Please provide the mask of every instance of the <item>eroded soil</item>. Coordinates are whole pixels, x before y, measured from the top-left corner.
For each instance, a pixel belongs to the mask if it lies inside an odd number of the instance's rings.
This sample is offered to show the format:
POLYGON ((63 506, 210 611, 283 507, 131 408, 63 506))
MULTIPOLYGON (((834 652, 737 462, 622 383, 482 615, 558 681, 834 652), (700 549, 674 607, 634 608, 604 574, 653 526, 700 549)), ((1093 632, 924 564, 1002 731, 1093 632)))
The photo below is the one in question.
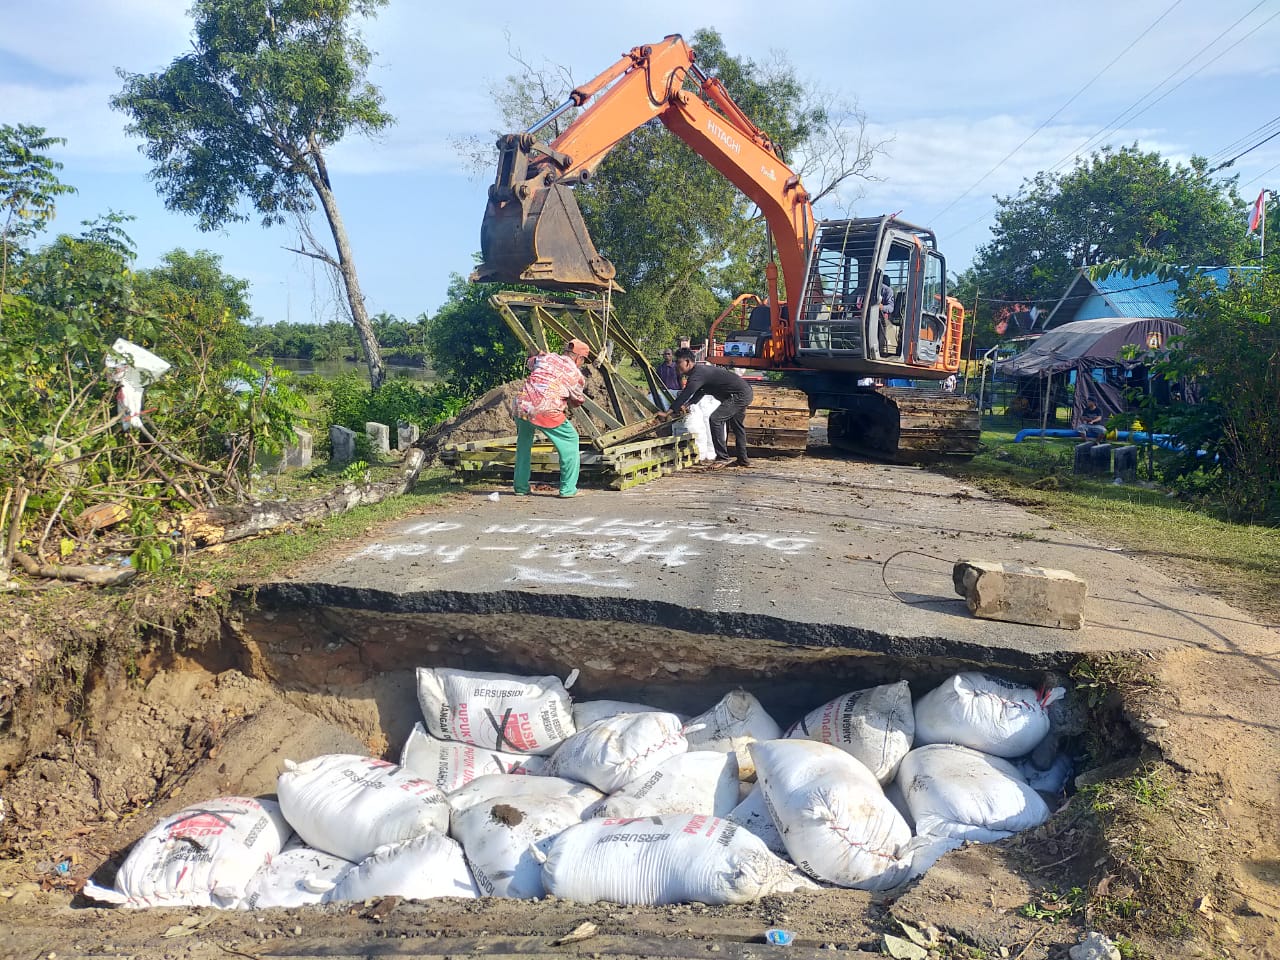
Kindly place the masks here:
POLYGON ((890 898, 843 890, 767 900, 745 907, 629 908, 556 902, 485 901, 375 904, 247 914, 189 910, 117 911, 90 908, 76 892, 90 875, 108 882, 123 851, 163 813, 221 792, 269 793, 283 757, 352 750, 395 754, 398 725, 384 721, 413 699, 407 678, 352 686, 342 698, 275 684, 213 604, 157 595, 130 607, 131 616, 156 624, 150 652, 121 661, 120 646, 87 638, 120 631, 120 607, 68 590, 61 602, 44 597, 39 617, 30 618, 31 604, 3 598, 14 660, 42 661, 40 650, 72 638, 77 655, 35 689, 10 688, 0 739, 5 748, 0 786, 7 814, 0 826, 0 956, 368 956, 559 953, 593 956, 791 956, 836 950, 879 954, 885 933, 903 935, 898 920, 941 932, 932 955, 1060 958, 1086 927, 1125 937, 1149 956, 1279 957, 1280 953, 1280 789, 1280 638, 1271 649, 1240 649, 1199 629, 1181 649, 1137 662, 1109 660, 1076 677, 1103 717, 1090 748, 1097 758, 1114 759, 1047 824, 1008 843, 967 847, 948 855, 923 880, 890 898), (784 927, 798 936, 792 948, 763 947, 760 937, 768 927, 784 927), (598 933, 576 944, 551 945, 587 920, 598 933))

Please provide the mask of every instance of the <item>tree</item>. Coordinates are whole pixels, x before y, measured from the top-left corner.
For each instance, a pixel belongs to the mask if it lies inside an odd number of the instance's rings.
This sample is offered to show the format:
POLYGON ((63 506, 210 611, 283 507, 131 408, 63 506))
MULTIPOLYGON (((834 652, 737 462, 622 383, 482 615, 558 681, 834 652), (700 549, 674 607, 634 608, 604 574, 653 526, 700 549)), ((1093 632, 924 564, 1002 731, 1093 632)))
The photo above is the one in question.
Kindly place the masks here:
POLYGON ((201 249, 193 254, 179 248, 164 255, 159 266, 138 272, 134 279, 134 287, 139 299, 148 308, 166 319, 170 333, 184 339, 193 351, 220 366, 232 360, 247 359, 243 325, 252 317, 247 298, 249 283, 222 272, 220 256, 201 249))
POLYGON ((1155 152, 1143 152, 1136 145, 1118 149, 1106 148, 1081 161, 1068 173, 1040 172, 1016 195, 999 199, 992 241, 977 252, 971 279, 991 301, 1023 301, 1051 308, 1079 268, 1136 256, 1149 256, 1166 263, 1190 265, 1240 264, 1249 255, 1243 232, 1244 204, 1235 192, 1235 179, 1213 180, 1204 159, 1195 156, 1189 164, 1172 165, 1155 152))
POLYGON ((375 390, 386 378, 381 353, 368 316, 348 238, 334 192, 324 153, 353 129, 368 136, 388 127, 393 118, 382 109, 382 93, 365 79, 372 55, 351 22, 374 14, 388 0, 193 0, 194 50, 154 75, 119 72, 125 87, 110 102, 133 119, 128 130, 146 140, 143 150, 154 165, 151 175, 169 208, 196 215, 203 230, 250 218, 241 205, 247 199, 267 227, 295 217, 303 237, 297 252, 328 264, 341 277, 375 390), (333 238, 334 253, 323 247, 310 232, 307 219, 318 199, 333 238))
POLYGON ((488 302, 488 297, 499 289, 498 285, 472 283, 455 273, 451 278, 445 305, 427 322, 426 345, 434 369, 456 391, 464 396, 477 396, 499 385, 520 377, 525 373, 526 352, 488 302))
POLYGON ((62 184, 55 174, 63 165, 46 155, 49 149, 66 141, 62 138, 46 136, 44 128, 22 124, 16 126, 0 125, 0 316, 2 314, 11 258, 16 242, 39 233, 54 216, 56 196, 73 192, 75 188, 62 184))
POLYGON ((1183 466, 1211 472, 1217 501, 1225 505, 1233 517, 1248 521, 1280 522, 1280 262, 1271 259, 1260 271, 1241 272, 1221 290, 1202 276, 1185 281, 1179 305, 1187 330, 1175 343, 1167 361, 1156 368, 1168 379, 1193 381, 1199 394, 1198 404, 1177 405, 1166 414, 1165 427, 1177 433, 1186 446, 1183 466), (1200 449, 1217 456, 1199 456, 1200 449))
MULTIPOLYGON (((615 313, 641 344, 671 342, 676 334, 706 331, 726 300, 743 291, 765 292, 764 267, 768 259, 765 224, 752 205, 729 181, 655 120, 629 134, 615 146, 588 183, 576 188, 577 199, 597 248, 614 263, 626 294, 614 298, 615 313)), ((865 118, 856 108, 801 82, 784 57, 763 64, 729 54, 718 31, 703 28, 691 37, 702 70, 719 78, 747 115, 768 133, 793 168, 822 180, 807 187, 835 204, 837 193, 855 178, 866 178, 871 161, 883 145, 866 139, 865 118)), ((552 64, 537 68, 515 51, 511 54, 522 69, 492 90, 506 129, 521 129, 567 99, 574 83, 567 69, 552 64)), ((569 111, 539 135, 551 140, 571 122, 575 114, 569 111)), ((481 151, 475 143, 458 145, 492 170, 492 149, 481 151)))

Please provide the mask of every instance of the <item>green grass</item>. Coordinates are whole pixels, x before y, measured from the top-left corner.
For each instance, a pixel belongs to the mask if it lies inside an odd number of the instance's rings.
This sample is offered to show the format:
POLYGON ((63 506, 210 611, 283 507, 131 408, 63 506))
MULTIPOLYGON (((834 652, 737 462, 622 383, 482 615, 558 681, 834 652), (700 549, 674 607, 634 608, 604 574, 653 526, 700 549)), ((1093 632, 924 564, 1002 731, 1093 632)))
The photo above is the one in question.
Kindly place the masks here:
MULTIPOLYGON (((423 470, 414 489, 405 495, 390 497, 377 504, 359 507, 349 512, 288 529, 287 535, 274 534, 231 544, 222 552, 201 551, 188 564, 174 564, 155 576, 158 581, 171 580, 183 584, 204 580, 216 586, 228 586, 244 582, 248 570, 259 581, 293 571, 298 566, 344 542, 366 536, 374 527, 435 508, 459 489, 451 482, 452 472, 443 466, 423 470)), ((333 488, 337 472, 319 468, 326 475, 309 479, 293 478, 288 483, 292 499, 319 496, 333 488)), ((400 470, 399 466, 371 466, 370 475, 374 481, 385 479, 400 470)))
POLYGON ((1233 603, 1272 621, 1280 620, 1280 529, 1233 523, 1179 499, 1155 485, 1116 485, 1108 481, 1071 475, 1074 441, 1030 439, 1018 444, 1011 442, 1020 425, 999 419, 982 433, 983 451, 969 463, 942 467, 943 472, 965 480, 999 497, 1031 509, 1059 526, 1066 526, 1139 555, 1174 572, 1185 572, 1233 603))

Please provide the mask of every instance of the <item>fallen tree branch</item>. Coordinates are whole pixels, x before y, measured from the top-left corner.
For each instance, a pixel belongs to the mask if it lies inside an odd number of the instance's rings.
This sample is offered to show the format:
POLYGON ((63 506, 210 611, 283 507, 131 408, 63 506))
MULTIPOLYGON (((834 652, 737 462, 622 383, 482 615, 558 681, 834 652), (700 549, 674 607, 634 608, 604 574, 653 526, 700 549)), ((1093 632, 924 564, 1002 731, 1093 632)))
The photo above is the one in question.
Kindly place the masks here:
POLYGON ((237 540, 278 529, 292 524, 339 515, 359 506, 377 504, 388 497, 408 493, 415 484, 425 461, 425 452, 417 448, 408 451, 398 477, 377 483, 345 486, 323 497, 296 503, 259 503, 200 509, 183 517, 180 527, 190 546, 201 547, 237 540))
POLYGON ((14 558, 28 575, 51 579, 85 582, 95 586, 111 586, 126 583, 136 575, 137 571, 131 567, 124 567, 100 565, 65 565, 43 564, 21 552, 15 552, 14 558))

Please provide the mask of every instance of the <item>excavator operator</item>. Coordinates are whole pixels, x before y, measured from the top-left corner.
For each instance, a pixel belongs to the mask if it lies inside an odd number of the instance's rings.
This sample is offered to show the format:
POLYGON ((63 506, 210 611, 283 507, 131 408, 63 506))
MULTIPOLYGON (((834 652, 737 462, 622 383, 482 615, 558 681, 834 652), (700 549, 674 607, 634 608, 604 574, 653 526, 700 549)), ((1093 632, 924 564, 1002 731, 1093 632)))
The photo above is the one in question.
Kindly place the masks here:
POLYGON ((720 405, 709 417, 715 457, 712 466, 720 467, 734 463, 741 467, 749 467, 744 415, 753 398, 753 389, 747 381, 728 368, 707 364, 697 364, 692 349, 682 348, 675 352, 676 367, 679 374, 686 378, 684 388, 673 401, 671 410, 658 412, 657 417, 664 420, 672 416, 682 416, 687 413, 690 405, 708 394, 720 401, 720 405), (737 454, 736 462, 728 453, 726 424, 733 428, 737 454))

